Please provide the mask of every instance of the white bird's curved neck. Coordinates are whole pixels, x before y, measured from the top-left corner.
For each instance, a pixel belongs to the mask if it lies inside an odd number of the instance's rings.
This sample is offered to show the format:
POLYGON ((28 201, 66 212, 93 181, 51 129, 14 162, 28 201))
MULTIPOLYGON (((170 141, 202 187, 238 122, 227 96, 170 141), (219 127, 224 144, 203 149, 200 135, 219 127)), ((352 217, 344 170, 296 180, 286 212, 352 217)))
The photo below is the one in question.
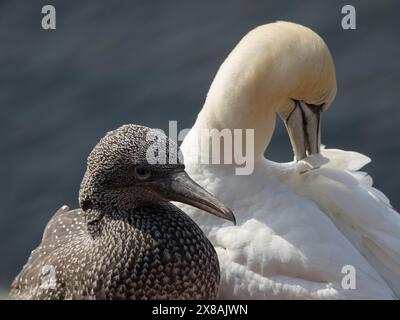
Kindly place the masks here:
MULTIPOLYGON (((232 74, 226 74, 228 70, 223 70, 223 65, 214 80, 207 95, 207 98, 201 111, 191 131, 191 139, 199 136, 204 129, 216 129, 220 131, 224 129, 228 129, 232 131, 236 129, 242 130, 243 134, 242 141, 246 141, 245 133, 247 129, 254 129, 254 152, 253 159, 256 161, 262 158, 267 147, 271 139, 275 126, 275 112, 273 106, 281 102, 273 100, 275 95, 268 95, 267 91, 262 92, 258 90, 257 79, 239 79, 235 81, 232 74), (235 82, 233 86, 231 82, 235 82)), ((245 142, 241 150, 243 155, 247 154, 245 142)))
POLYGON ((261 159, 271 139, 275 126, 275 112, 290 112, 293 105, 293 99, 305 101, 311 104, 319 105, 323 103, 327 105, 332 101, 336 92, 336 84, 334 67, 330 53, 322 39, 309 29, 292 23, 279 22, 259 27, 250 32, 240 41, 221 66, 210 88, 204 105, 191 132, 190 139, 201 133, 202 129, 215 129, 219 130, 228 129, 254 129, 254 161, 261 159))

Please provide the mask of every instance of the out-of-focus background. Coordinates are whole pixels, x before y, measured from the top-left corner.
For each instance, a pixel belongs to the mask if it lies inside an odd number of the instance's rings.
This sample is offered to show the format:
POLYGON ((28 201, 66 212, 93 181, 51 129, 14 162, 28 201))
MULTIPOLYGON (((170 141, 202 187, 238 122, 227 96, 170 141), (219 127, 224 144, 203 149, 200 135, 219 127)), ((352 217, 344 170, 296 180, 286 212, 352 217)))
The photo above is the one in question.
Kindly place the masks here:
MULTIPOLYGON (((219 66, 230 51, 246 32, 258 25, 279 20, 293 21, 310 27, 322 36, 330 48, 337 68, 338 95, 330 110, 323 117, 323 143, 330 147, 359 151, 370 156, 374 161, 365 168, 374 178, 376 186, 388 196, 395 207, 400 208, 398 168, 400 161, 400 89, 400 18, 400 1, 291 1, 287 0, 197 1, 105 1, 50 1, 2 0, 0 4, 0 194, 1 198, 0 221, 0 288, 7 288, 40 240, 46 222, 61 205, 76 207, 80 181, 84 173, 86 157, 97 141, 108 131, 126 123, 136 123, 167 130, 169 120, 177 120, 179 129, 190 127, 202 105, 209 86, 219 66), (57 9, 57 28, 54 32, 41 30, 41 6, 52 3, 57 9), (341 7, 349 3, 355 6, 357 14, 357 29, 346 31, 341 28, 341 7)), ((289 141, 283 126, 279 125, 267 153, 269 159, 288 162, 292 157, 289 141)))

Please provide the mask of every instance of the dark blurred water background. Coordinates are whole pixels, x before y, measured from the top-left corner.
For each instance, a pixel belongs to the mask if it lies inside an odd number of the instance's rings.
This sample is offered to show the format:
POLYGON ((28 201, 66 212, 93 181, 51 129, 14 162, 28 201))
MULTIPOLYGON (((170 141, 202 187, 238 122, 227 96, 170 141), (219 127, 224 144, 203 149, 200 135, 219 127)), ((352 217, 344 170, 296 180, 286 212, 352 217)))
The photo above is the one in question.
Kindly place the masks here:
MULTIPOLYGON (((209 86, 220 64, 243 35, 255 26, 277 20, 288 20, 309 26, 324 38, 332 52, 337 67, 338 95, 332 107, 323 117, 323 143, 330 147, 359 151, 370 156, 374 160, 366 169, 374 178, 376 186, 388 195, 394 205, 400 207, 398 168, 400 157, 399 129, 400 125, 400 37, 400 1, 250 1, 127 1, 51 1, 1 0, 0 5, 0 146, 1 153, 0 182, 1 207, 0 212, 0 287, 7 287, 40 240, 45 224, 54 212, 64 203, 76 208, 79 184, 85 169, 86 157, 94 145, 105 132, 126 123, 136 123, 168 130, 168 120, 178 120, 179 129, 190 127, 202 105, 209 86), (41 30, 41 6, 52 3, 57 8, 57 31, 41 30), (344 31, 341 27, 341 7, 349 2, 357 9, 357 31, 344 31)), ((283 126, 279 125, 268 151, 268 158, 278 161, 288 161, 292 158, 289 142, 283 126)))

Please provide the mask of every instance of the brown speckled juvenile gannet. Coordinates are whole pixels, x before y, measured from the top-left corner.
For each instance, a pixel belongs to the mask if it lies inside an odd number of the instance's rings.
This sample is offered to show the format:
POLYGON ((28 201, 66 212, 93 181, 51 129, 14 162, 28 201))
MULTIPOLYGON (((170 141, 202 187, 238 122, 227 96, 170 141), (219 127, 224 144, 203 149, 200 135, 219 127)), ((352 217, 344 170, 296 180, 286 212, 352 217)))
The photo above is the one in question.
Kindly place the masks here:
POLYGON ((177 201, 192 205, 223 218, 234 221, 233 213, 209 193, 191 180, 184 170, 184 166, 181 160, 165 164, 151 164, 154 160, 149 161, 149 146, 156 142, 165 142, 166 150, 178 149, 177 145, 153 129, 135 125, 126 125, 107 134, 95 147, 88 158, 87 169, 81 184, 79 197, 80 209, 70 210, 66 205, 56 212, 45 229, 41 244, 32 253, 26 265, 13 282, 10 294, 10 299, 211 299, 216 297, 220 278, 218 259, 213 247, 198 226, 182 211, 167 201, 177 201))

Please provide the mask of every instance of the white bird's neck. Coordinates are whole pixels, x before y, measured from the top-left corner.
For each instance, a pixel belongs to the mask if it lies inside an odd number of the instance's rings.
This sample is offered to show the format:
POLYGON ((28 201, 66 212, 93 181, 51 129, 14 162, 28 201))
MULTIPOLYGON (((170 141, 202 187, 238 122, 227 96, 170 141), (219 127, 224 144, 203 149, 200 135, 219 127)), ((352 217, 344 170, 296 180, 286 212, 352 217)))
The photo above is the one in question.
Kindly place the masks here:
MULTIPOLYGON (((254 55, 254 52, 264 51, 260 46, 260 42, 255 41, 242 45, 243 39, 230 54, 218 71, 212 83, 203 107, 192 129, 190 140, 198 137, 203 129, 213 129, 222 130, 226 128, 231 130, 240 129, 244 132, 248 129, 254 129, 254 157, 255 161, 263 157, 264 152, 270 141, 275 127, 275 108, 283 103, 277 94, 278 91, 272 78, 274 73, 273 66, 274 55, 254 55)), ((244 149, 241 154, 246 154, 244 149)))
MULTIPOLYGON (((290 113, 294 104, 292 99, 301 100, 311 104, 320 104, 332 101, 336 91, 334 66, 328 49, 322 39, 311 30, 302 26, 285 22, 278 22, 258 27, 250 32, 240 41, 221 66, 216 75, 210 88, 202 110, 199 114, 195 124, 182 146, 186 159, 188 154, 193 153, 189 148, 196 149, 195 143, 203 129, 215 129, 219 130, 228 129, 254 130, 254 161, 262 159, 274 131, 276 112, 285 112, 290 113)), ((242 149, 242 155, 246 152, 245 144, 242 149)))

